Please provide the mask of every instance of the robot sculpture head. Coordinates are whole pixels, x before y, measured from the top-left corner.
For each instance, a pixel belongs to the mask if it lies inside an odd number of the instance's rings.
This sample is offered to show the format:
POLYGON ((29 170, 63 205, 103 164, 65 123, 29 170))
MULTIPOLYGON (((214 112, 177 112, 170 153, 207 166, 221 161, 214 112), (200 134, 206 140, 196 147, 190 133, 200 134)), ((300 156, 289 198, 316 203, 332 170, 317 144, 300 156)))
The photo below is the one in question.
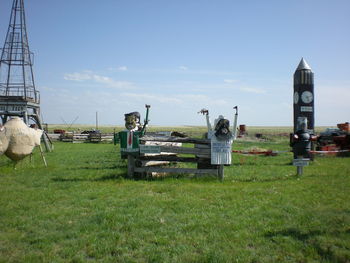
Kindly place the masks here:
POLYGON ((231 138, 232 138, 232 134, 230 130, 230 124, 229 120, 225 119, 221 114, 215 121, 215 129, 214 127, 215 132, 215 136, 220 140, 227 140, 231 138))
POLYGON ((141 129, 140 117, 140 113, 138 112, 133 112, 125 114, 124 113, 125 119, 125 127, 130 131, 134 131, 139 130, 140 127, 141 129))

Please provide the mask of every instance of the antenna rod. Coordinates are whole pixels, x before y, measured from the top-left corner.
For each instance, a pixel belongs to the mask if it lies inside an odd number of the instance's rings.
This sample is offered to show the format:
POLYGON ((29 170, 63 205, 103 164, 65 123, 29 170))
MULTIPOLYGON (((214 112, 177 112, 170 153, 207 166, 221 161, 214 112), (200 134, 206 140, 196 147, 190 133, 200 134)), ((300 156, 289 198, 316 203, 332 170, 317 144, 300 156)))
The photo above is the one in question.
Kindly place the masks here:
POLYGON ((98 111, 96 111, 96 130, 98 130, 98 111))

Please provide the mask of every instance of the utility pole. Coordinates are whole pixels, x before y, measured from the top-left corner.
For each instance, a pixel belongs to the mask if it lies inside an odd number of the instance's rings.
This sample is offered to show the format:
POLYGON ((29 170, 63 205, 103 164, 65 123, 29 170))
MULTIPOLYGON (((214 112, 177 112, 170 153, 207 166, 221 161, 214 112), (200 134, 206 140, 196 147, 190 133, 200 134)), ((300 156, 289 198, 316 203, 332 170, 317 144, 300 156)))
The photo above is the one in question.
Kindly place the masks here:
POLYGON ((98 113, 96 110, 96 130, 98 130, 98 113))

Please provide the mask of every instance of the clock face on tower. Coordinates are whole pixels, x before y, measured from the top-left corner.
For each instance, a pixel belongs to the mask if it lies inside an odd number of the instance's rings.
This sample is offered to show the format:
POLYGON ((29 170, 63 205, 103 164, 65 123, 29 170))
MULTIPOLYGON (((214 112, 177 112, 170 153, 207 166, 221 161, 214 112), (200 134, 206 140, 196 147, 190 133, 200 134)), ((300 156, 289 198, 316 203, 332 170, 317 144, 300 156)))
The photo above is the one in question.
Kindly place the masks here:
POLYGON ((303 103, 311 103, 313 100, 313 94, 309 91, 304 91, 301 95, 301 99, 303 103))
POLYGON ((298 92, 295 92, 294 95, 294 104, 297 104, 299 100, 299 96, 298 92))

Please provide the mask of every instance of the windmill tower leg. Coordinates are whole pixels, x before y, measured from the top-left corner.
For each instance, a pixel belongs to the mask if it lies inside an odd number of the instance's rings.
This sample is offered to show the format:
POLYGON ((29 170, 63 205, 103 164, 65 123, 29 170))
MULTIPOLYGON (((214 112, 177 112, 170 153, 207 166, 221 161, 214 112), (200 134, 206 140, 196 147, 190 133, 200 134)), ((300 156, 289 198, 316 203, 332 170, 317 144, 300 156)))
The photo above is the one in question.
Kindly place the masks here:
POLYGON ((24 111, 23 114, 23 120, 28 126, 29 122, 28 115, 27 111, 24 111))
POLYGON ((4 116, 1 116, 2 124, 5 124, 7 120, 7 116, 6 115, 2 115, 4 116))
MULTIPOLYGON (((34 113, 32 119, 33 117, 34 122, 37 124, 38 128, 44 130, 42 124, 39 113, 41 111, 34 109, 34 113)), ((52 150, 52 145, 48 138, 46 131, 44 131, 42 137, 46 150, 46 151, 51 152, 52 150)))

